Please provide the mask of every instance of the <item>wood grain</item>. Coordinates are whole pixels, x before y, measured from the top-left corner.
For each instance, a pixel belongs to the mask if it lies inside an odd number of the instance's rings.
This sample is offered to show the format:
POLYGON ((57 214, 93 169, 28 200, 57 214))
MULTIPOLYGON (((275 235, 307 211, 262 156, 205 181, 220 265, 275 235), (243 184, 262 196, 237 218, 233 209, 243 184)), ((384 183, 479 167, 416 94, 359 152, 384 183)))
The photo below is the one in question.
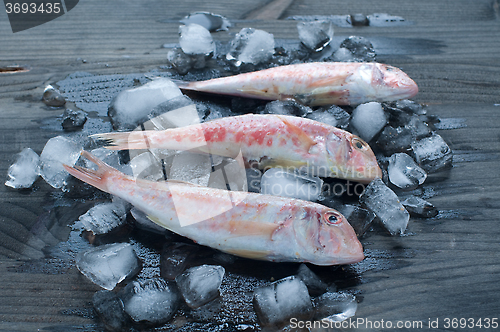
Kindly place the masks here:
MULTIPOLYGON (((378 60, 403 68, 419 85, 420 91, 415 100, 429 105, 428 112, 444 118, 460 118, 467 127, 438 131, 455 151, 452 170, 431 175, 419 192, 440 209, 438 217, 428 220, 411 218, 407 237, 390 237, 380 232, 372 232, 363 241, 368 259, 360 263, 330 272, 341 284, 356 292, 360 301, 356 317, 373 320, 412 320, 427 322, 429 318, 457 317, 474 318, 498 317, 500 311, 499 213, 500 105, 500 62, 500 23, 498 17, 498 1, 480 0, 409 1, 391 0, 380 2, 361 0, 351 1, 295 0, 281 13, 281 18, 296 15, 342 15, 361 12, 367 14, 382 12, 401 16, 414 23, 407 26, 383 27, 335 28, 336 39, 357 34, 373 40, 379 54, 378 60)), ((166 43, 177 43, 179 19, 192 11, 211 11, 228 17, 234 24, 230 31, 213 33, 216 40, 227 41, 243 27, 254 27, 273 33, 276 39, 297 39, 296 21, 282 19, 244 20, 245 15, 265 5, 267 1, 120 1, 120 7, 114 2, 88 0, 80 3, 71 11, 56 20, 35 28, 12 34, 5 13, 0 21, 0 67, 18 65, 27 68, 28 72, 0 73, 0 173, 5 175, 15 153, 28 146, 39 153, 48 139, 61 133, 60 129, 40 129, 44 120, 62 114, 62 109, 49 109, 40 100, 44 87, 78 71, 100 74, 143 73, 166 65, 166 43)), ((70 205, 54 208, 54 202, 62 202, 43 181, 38 181, 33 191, 19 192, 0 185, 0 283, 0 331, 33 331, 37 329, 60 331, 98 331, 91 309, 91 297, 98 287, 92 284, 73 267, 62 260, 46 260, 46 249, 66 239, 69 232, 68 226, 80 212, 70 205)))

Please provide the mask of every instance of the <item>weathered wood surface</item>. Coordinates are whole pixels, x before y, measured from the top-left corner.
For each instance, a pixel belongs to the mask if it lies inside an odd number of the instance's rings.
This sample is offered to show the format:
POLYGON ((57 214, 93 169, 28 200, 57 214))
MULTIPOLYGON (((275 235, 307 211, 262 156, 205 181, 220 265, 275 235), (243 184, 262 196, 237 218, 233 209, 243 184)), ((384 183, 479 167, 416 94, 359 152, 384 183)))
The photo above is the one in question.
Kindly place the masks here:
MULTIPOLYGON (((378 40, 381 48, 387 45, 378 60, 402 67, 421 87, 415 101, 431 104, 429 112, 444 118, 463 118, 467 127, 439 132, 455 152, 453 170, 431 176, 424 186, 430 201, 440 209, 440 216, 429 220, 411 220, 407 237, 395 237, 373 234, 364 240, 367 256, 366 262, 346 268, 346 273, 352 276, 352 287, 358 291, 361 302, 356 316, 374 321, 422 320, 426 324, 429 319, 498 317, 500 310, 499 210, 500 114, 500 79, 500 25, 497 1, 444 1, 353 1, 295 0, 286 8, 277 8, 279 20, 243 20, 269 1, 130 1, 110 2, 89 0, 80 2, 72 11, 56 20, 29 30, 12 34, 6 14, 0 13, 0 67, 19 65, 31 70, 21 73, 0 73, 0 173, 5 175, 13 154, 28 146, 40 153, 46 141, 59 133, 41 128, 39 121, 63 111, 48 109, 39 101, 44 87, 78 70, 98 74, 146 72, 165 64, 166 50, 161 45, 178 42, 177 20, 192 11, 211 11, 226 16, 236 22, 229 32, 234 33, 243 27, 261 28, 281 39, 297 39, 296 22, 284 18, 295 15, 317 15, 384 12, 411 20, 414 25, 386 27, 334 28, 337 36, 359 35, 378 40)), ((67 226, 79 215, 71 207, 49 212, 43 208, 51 196, 52 190, 40 180, 35 191, 22 193, 0 186, 0 331, 32 331, 43 328, 60 331, 96 329, 91 310, 91 298, 97 287, 82 277, 74 267, 43 261, 43 247, 56 245, 68 235, 67 226), (48 219, 47 213, 58 214, 48 219)), ((214 37, 224 41, 232 37, 226 32, 218 32, 214 37)))

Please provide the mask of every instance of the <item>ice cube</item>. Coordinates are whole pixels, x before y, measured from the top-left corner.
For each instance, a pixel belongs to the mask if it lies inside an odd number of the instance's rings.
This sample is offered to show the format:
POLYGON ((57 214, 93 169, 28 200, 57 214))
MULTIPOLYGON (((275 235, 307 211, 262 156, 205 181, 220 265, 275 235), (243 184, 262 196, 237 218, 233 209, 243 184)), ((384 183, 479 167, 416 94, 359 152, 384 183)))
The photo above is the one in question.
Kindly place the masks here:
POLYGON ((190 55, 201 54, 208 55, 215 51, 215 45, 212 37, 209 31, 204 27, 198 24, 191 23, 187 25, 183 25, 179 27, 179 32, 180 36, 179 41, 181 47, 184 53, 190 55))
POLYGON ((274 282, 269 285, 261 287, 255 289, 253 303, 258 317, 261 323, 265 325, 277 324, 285 322, 291 318, 301 318, 308 317, 313 308, 310 296, 306 285, 301 279, 294 276, 291 276, 274 282))
POLYGON ((217 188, 226 190, 239 191, 248 191, 247 179, 244 164, 242 158, 240 162, 238 160, 227 158, 225 162, 216 167, 212 173, 211 171, 208 183, 208 187, 217 188))
POLYGON ((30 188, 33 184, 37 178, 39 174, 39 163, 40 159, 37 153, 30 148, 24 148, 20 153, 16 155, 16 161, 9 167, 8 172, 8 179, 5 183, 6 186, 19 189, 22 188, 30 188))
MULTIPOLYGON (((89 152, 96 157, 98 159, 115 168, 119 168, 121 166, 118 151, 106 149, 106 148, 101 147, 101 148, 94 149, 89 152)), ((86 159, 84 159, 85 164, 86 168, 97 169, 97 165, 86 159)))
POLYGON ((246 170, 246 174, 248 187, 248 191, 251 192, 259 193, 260 192, 261 184, 261 179, 262 175, 261 171, 255 168, 247 168, 246 170))
POLYGON ((297 25, 298 32, 300 41, 308 48, 314 51, 318 52, 324 49, 328 45, 329 45, 333 37, 334 32, 333 25, 331 21, 312 21, 310 22, 299 22, 297 25))
POLYGON ((264 173, 261 179, 261 193, 264 194, 314 201, 318 199, 322 188, 323 182, 320 178, 297 172, 291 172, 281 168, 272 168, 264 173))
POLYGON ((175 242, 173 243, 168 243, 164 245, 161 253, 160 260, 160 275, 164 278, 169 280, 173 280, 185 270, 189 263, 195 256, 198 252, 200 248, 199 246, 185 243, 179 243, 175 242))
POLYGON ((134 157, 130 162, 130 166, 133 172, 134 177, 137 178, 146 179, 152 181, 156 181, 160 180, 165 179, 165 175, 163 171, 163 168, 161 160, 158 160, 151 152, 147 151, 134 157))
POLYGON ((345 204, 340 204, 333 207, 344 216, 355 231, 356 235, 359 237, 363 236, 370 227, 372 223, 376 216, 373 212, 367 210, 355 205, 345 204))
POLYGON ((358 13, 350 15, 351 24, 354 26, 368 26, 369 24, 369 22, 367 18, 368 17, 361 13, 358 13))
POLYGON ((322 321, 333 322, 341 322, 355 315, 357 308, 357 302, 355 296, 345 292, 327 292, 314 300, 315 308, 314 319, 322 321))
POLYGON ((183 273, 175 278, 177 284, 187 305, 192 308, 196 308, 204 304, 209 302, 219 296, 219 290, 226 270, 222 266, 206 265, 202 265, 200 266, 194 267, 187 270, 183 273))
POLYGON ((411 144, 415 141, 417 136, 416 132, 413 128, 407 127, 398 127, 386 126, 379 136, 377 140, 377 144, 383 151, 385 155, 389 156, 395 153, 408 151, 411 147, 411 144))
POLYGON ((371 211, 375 213, 385 227, 392 235, 403 234, 406 229, 409 219, 409 214, 403 206, 394 192, 386 186, 380 178, 377 178, 370 183, 365 189, 364 193, 360 197, 360 202, 368 207, 371 211))
POLYGON ((337 106, 333 105, 328 108, 320 108, 309 114, 306 117, 311 119, 317 121, 333 126, 343 129, 346 129, 349 124, 350 115, 344 110, 337 106))
POLYGON ((416 115, 414 115, 410 120, 406 126, 405 124, 405 128, 408 128, 413 131, 416 135, 416 139, 421 139, 430 135, 431 135, 432 132, 428 125, 416 115))
POLYGON ((350 50, 358 62, 359 61, 364 61, 366 62, 375 60, 376 54, 372 44, 369 40, 363 37, 357 36, 350 36, 343 41, 340 45, 341 48, 346 48, 350 50))
POLYGON ((80 110, 78 110, 66 109, 63 114, 62 125, 63 129, 67 131, 74 131, 82 128, 86 122, 87 121, 87 117, 86 113, 80 110))
POLYGON ((296 276, 302 280, 307 287, 308 291, 311 296, 318 296, 326 292, 328 286, 312 271, 305 264, 301 264, 297 272, 296 276))
POLYGON ((227 60, 235 60, 238 67, 242 63, 246 63, 257 64, 268 61, 274 53, 275 44, 273 35, 265 31, 251 28, 242 28, 240 31, 231 42, 229 52, 226 56, 227 60))
POLYGON ((210 155, 198 154, 185 151, 174 156, 170 170, 169 179, 183 181, 203 186, 208 186, 212 166, 211 164, 210 155))
POLYGON ((389 160, 388 171, 389 180, 395 185, 400 188, 405 189, 413 189, 420 185, 424 182, 427 177, 426 172, 420 167, 416 164, 412 157, 404 153, 396 153, 391 156, 389 160))
POLYGON ((141 266, 140 262, 135 253, 131 244, 127 243, 113 243, 96 247, 84 252, 79 253, 76 258, 76 266, 80 272, 88 278, 94 283, 105 289, 110 290, 114 289, 116 285, 125 279, 136 275, 140 270, 141 266))
POLYGON ((45 89, 42 97, 42 101, 48 106, 56 107, 60 107, 64 105, 66 101, 59 91, 59 90, 55 89, 52 85, 48 85, 45 89))
POLYGON ((312 109, 306 106, 300 104, 295 101, 291 100, 281 101, 273 101, 266 104, 263 114, 271 114, 286 115, 290 115, 302 117, 310 113, 312 113, 312 109))
POLYGON ((353 53, 348 49, 344 47, 342 47, 340 48, 334 52, 333 56, 333 60, 339 62, 345 62, 352 61, 354 58, 353 53))
POLYGON ((115 130, 128 130, 136 128, 137 125, 147 120, 149 114, 154 107, 162 103, 182 95, 180 90, 175 83, 168 79, 164 78, 159 78, 142 86, 120 92, 111 102, 108 108, 108 114, 115 130))
POLYGON ((143 123, 146 130, 162 130, 170 128, 181 127, 200 123, 201 119, 197 110, 196 104, 188 97, 183 95, 173 98, 154 107, 148 116, 149 120, 143 123))
POLYGON ((69 174, 67 172, 63 167, 63 164, 73 166, 79 158, 82 147, 64 136, 58 136, 50 139, 46 144, 40 156, 40 174, 48 184, 55 188, 60 188, 64 185, 65 181, 69 174))
POLYGON ((382 107, 380 103, 376 102, 370 102, 368 103, 362 104, 356 107, 352 113, 351 124, 360 137, 368 143, 374 136, 378 134, 387 123, 387 119, 382 107))
POLYGON ((216 31, 227 30, 231 25, 228 19, 220 15, 215 14, 206 12, 196 12, 190 14, 181 20, 179 21, 187 25, 193 23, 198 24, 202 26, 210 31, 216 31))
POLYGON ((430 218, 434 217, 438 215, 438 211, 433 204, 419 197, 411 195, 405 199, 401 202, 405 207, 410 214, 417 217, 430 218))
POLYGON ((160 234, 164 234, 166 231, 166 229, 160 226, 149 219, 145 213, 141 211, 134 207, 130 211, 136 222, 137 227, 144 230, 160 234))
POLYGON ((413 112, 413 113, 418 115, 422 115, 426 114, 426 111, 423 106, 413 101, 406 99, 402 100, 399 100, 393 103, 395 107, 405 111, 413 112))
POLYGON ((444 140, 440 135, 434 133, 432 136, 417 141, 412 144, 412 148, 415 159, 422 168, 429 173, 435 172, 451 165, 453 156, 452 155, 452 151, 444 140))
POLYGON ((159 325, 168 322, 173 316, 177 310, 180 304, 180 296, 174 284, 166 281, 160 278, 155 278, 146 280, 135 281, 127 285, 119 294, 123 302, 125 312, 131 317, 134 322, 139 323, 139 322, 154 325, 159 325))
POLYGON ((130 208, 128 203, 120 199, 116 199, 115 202, 98 204, 91 208, 83 215, 79 217, 79 221, 76 226, 81 226, 82 228, 95 234, 105 234, 122 225, 125 221, 127 213, 130 208))
POLYGON ((124 310, 124 306, 122 301, 114 292, 106 290, 102 290, 95 293, 92 300, 94 308, 100 319, 104 325, 107 331, 118 332, 125 331, 129 321, 129 317, 127 315, 124 310))
POLYGON ((192 67, 192 62, 193 62, 191 57, 183 52, 181 48, 175 48, 170 50, 167 53, 167 60, 172 66, 179 74, 183 75, 187 74, 192 67))

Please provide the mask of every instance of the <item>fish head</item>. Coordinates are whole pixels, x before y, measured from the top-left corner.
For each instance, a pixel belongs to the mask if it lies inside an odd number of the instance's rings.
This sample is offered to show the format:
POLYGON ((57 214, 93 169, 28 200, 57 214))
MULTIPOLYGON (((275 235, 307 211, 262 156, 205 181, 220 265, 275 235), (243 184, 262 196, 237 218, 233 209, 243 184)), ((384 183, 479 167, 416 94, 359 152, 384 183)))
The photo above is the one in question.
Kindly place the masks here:
POLYGON ((295 238, 302 252, 301 256, 306 261, 318 265, 329 265, 350 264, 358 262, 364 259, 363 249, 353 229, 342 214, 335 210, 316 204, 304 207, 301 207, 302 211, 301 216, 295 220, 293 225, 295 238))
POLYGON ((375 156, 369 145, 357 136, 344 131, 334 130, 327 137, 325 143, 329 172, 330 176, 350 180, 367 183, 378 177, 382 178, 382 173, 375 156))
POLYGON ((418 92, 418 87, 414 81, 405 73, 401 70, 395 67, 389 65, 377 63, 365 63, 360 66, 346 81, 350 86, 349 100, 351 104, 359 104, 371 101, 392 101, 414 97, 418 92))
POLYGON ((377 63, 373 69, 372 82, 378 91, 378 95, 383 96, 383 101, 390 101, 410 98, 414 96, 418 93, 418 86, 408 75, 398 68, 389 65, 377 63))

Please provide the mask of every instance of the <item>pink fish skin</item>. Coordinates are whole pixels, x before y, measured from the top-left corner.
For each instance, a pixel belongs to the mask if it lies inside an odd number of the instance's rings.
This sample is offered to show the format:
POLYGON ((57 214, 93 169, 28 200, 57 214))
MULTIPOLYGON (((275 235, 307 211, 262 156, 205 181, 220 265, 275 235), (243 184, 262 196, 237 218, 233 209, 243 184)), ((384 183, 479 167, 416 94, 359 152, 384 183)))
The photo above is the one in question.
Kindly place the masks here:
POLYGON ((309 119, 282 115, 260 115, 248 114, 243 116, 227 117, 200 124, 160 131, 140 131, 97 134, 93 136, 106 141, 110 144, 107 148, 116 150, 152 148, 195 151, 235 158, 240 152, 247 163, 255 161, 260 168, 279 167, 301 169, 313 175, 325 177, 333 177, 367 183, 382 174, 372 150, 362 139, 344 130, 309 119))
POLYGON ((192 82, 178 82, 180 89, 191 90, 209 93, 237 96, 267 100, 277 100, 294 99, 309 106, 330 105, 356 105, 372 101, 380 102, 411 98, 418 93, 418 86, 410 77, 398 68, 384 64, 371 63, 318 62, 281 66, 258 71, 204 81, 192 82))
POLYGON ((339 212, 315 203, 281 197, 216 189, 175 182, 153 182, 129 177, 99 160, 85 150, 82 155, 97 165, 99 169, 95 170, 64 165, 66 170, 72 175, 104 191, 120 197, 144 212, 154 221, 161 226, 196 242, 225 252, 248 258, 281 262, 307 262, 318 265, 330 265, 355 263, 364 259, 363 249, 352 228, 346 220, 339 212))

